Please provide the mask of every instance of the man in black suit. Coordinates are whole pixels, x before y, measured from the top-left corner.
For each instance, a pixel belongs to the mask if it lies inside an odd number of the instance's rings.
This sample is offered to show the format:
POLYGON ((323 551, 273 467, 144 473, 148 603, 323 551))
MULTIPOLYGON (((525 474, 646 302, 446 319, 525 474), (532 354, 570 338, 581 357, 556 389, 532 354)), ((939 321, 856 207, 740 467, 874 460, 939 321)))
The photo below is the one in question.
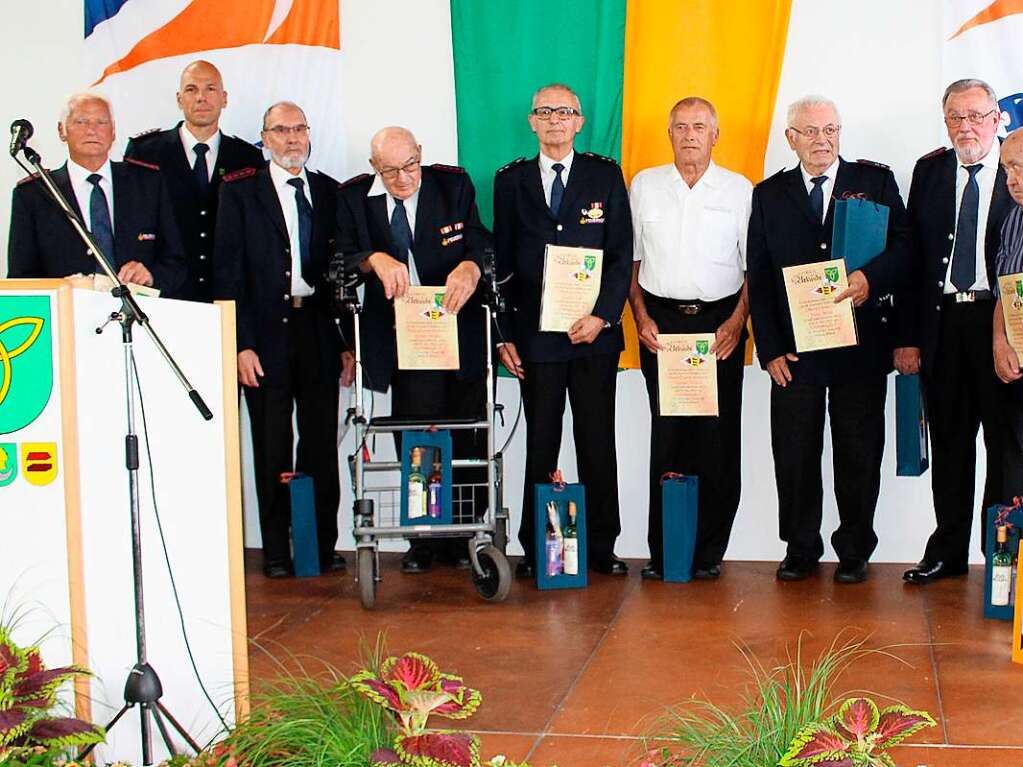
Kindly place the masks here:
MULTIPOLYGON (((486 399, 484 360, 484 316, 477 289, 483 263, 483 252, 490 244, 490 234, 479 220, 473 183, 462 168, 442 165, 421 166, 422 150, 410 130, 391 126, 376 133, 371 142, 371 164, 376 174, 362 174, 342 184, 338 196, 338 249, 345 255, 347 267, 365 274, 365 297, 361 325, 361 349, 365 383, 373 390, 385 392, 391 387, 391 416, 401 418, 483 418, 486 399), (398 370, 393 299, 403 297, 410 285, 446 286, 443 307, 458 315, 460 370, 449 371, 398 370)), ((402 560, 403 572, 416 573, 427 571, 437 557, 468 567, 468 553, 460 539, 437 540, 417 538, 402 560)), ((486 458, 486 447, 481 434, 474 430, 457 429, 452 432, 454 458, 486 458)), ((455 483, 486 482, 478 470, 455 469, 455 483)))
POLYGON ((586 486, 589 563, 599 573, 625 575, 628 566, 614 555, 614 543, 620 531, 615 433, 615 400, 618 359, 624 345, 620 320, 631 280, 632 226, 628 199, 621 168, 612 160, 595 154, 574 152, 574 139, 585 123, 578 97, 568 86, 558 84, 542 87, 534 95, 528 124, 538 137, 540 153, 531 160, 519 159, 499 170, 495 178, 494 225, 498 278, 505 288, 510 316, 502 318, 499 353, 504 366, 520 380, 527 425, 526 466, 519 537, 526 553, 516 572, 521 577, 533 577, 535 562, 534 523, 534 484, 549 482, 551 473, 557 469, 566 394, 571 403, 580 480, 586 486), (547 244, 602 249, 602 274, 599 295, 591 314, 578 319, 567 333, 539 331, 543 272, 547 244))
MULTIPOLYGON (((139 161, 111 162, 108 155, 116 134, 110 103, 97 94, 85 93, 70 97, 58 126, 59 137, 68 145, 69 162, 52 172, 53 180, 103 251, 121 280, 159 289, 164 296, 175 297, 184 279, 184 256, 167 188, 156 165, 139 161)), ((21 181, 13 193, 8 256, 8 277, 28 277, 62 277, 100 271, 93 256, 37 178, 33 176, 21 181)))
POLYGON ((891 293, 905 276, 909 233, 904 209, 893 174, 884 166, 864 160, 849 164, 839 157, 840 118, 834 103, 819 97, 807 97, 789 106, 786 138, 800 160, 798 167, 777 173, 754 188, 748 241, 747 264, 753 330, 761 363, 771 376, 771 435, 779 502, 780 534, 788 550, 776 573, 780 580, 802 580, 815 570, 824 550, 820 531, 823 497, 821 467, 826 406, 830 416, 836 497, 841 524, 830 539, 840 561, 833 577, 840 583, 858 583, 867 577, 867 563, 877 543, 873 520, 880 484, 880 470, 884 444, 887 376, 892 368, 888 313, 880 299, 891 293), (863 268, 848 275, 848 288, 837 295, 835 301, 850 300, 854 303, 858 342, 856 346, 797 354, 781 268, 830 259, 835 201, 850 195, 861 196, 890 208, 886 248, 863 268))
POLYGON ((337 447, 339 376, 350 380, 354 366, 350 353, 345 352, 330 306, 331 290, 324 277, 333 250, 337 184, 330 176, 304 168, 310 151, 308 122, 300 107, 282 101, 270 107, 264 115, 262 137, 273 158, 269 166, 258 170, 248 168, 226 176, 218 212, 214 296, 237 302, 238 375, 250 413, 265 570, 267 577, 286 577, 290 571, 289 531, 290 513, 289 492, 280 475, 295 470, 313 476, 321 570, 342 570, 345 560, 333 550, 338 536, 337 516, 340 499, 337 447), (296 412, 298 430, 297 462, 293 460, 292 409, 296 412))
POLYGON ((131 137, 124 156, 159 165, 170 191, 175 215, 186 252, 188 272, 185 284, 177 297, 208 302, 213 300, 213 257, 214 232, 220 183, 225 175, 247 167, 258 168, 264 164, 262 152, 244 140, 222 133, 219 128, 219 118, 228 101, 220 73, 213 64, 200 60, 189 64, 182 73, 177 98, 184 120, 171 129, 150 131, 131 137))
POLYGON ((992 354, 994 265, 1001 225, 1011 206, 1004 169, 999 166, 999 143, 995 139, 1001 115, 996 96, 987 83, 973 79, 956 81, 947 87, 942 102, 945 123, 953 149, 939 149, 918 160, 914 171, 907 205, 914 236, 914 288, 899 295, 899 336, 894 361, 900 373, 921 373, 928 412, 933 456, 931 479, 937 525, 920 563, 903 574, 906 581, 921 584, 966 573, 974 499, 977 430, 982 425, 987 458, 986 476, 981 509, 1008 499, 1017 491, 1003 489, 1004 388, 997 379, 992 354))

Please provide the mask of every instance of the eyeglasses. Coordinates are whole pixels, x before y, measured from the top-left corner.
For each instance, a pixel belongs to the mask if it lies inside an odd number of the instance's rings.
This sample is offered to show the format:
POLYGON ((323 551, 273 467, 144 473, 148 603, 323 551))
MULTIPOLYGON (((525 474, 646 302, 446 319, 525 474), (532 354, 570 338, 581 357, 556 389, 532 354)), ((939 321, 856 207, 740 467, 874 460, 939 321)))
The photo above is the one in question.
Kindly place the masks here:
POLYGON ((531 114, 541 120, 550 120, 553 114, 562 119, 568 119, 574 116, 581 115, 581 112, 571 107, 563 106, 556 107, 544 106, 532 108, 531 114))
POLYGON ((982 124, 986 118, 995 113, 996 110, 992 109, 986 113, 982 114, 978 112, 971 112, 965 115, 949 113, 945 116, 945 122, 949 127, 954 129, 959 127, 965 119, 971 126, 978 126, 982 124))
POLYGON ((310 126, 303 124, 292 126, 278 125, 264 128, 264 131, 273 133, 279 137, 283 137, 294 134, 300 136, 309 132, 310 126))
POLYGON ((829 139, 833 138, 839 134, 841 126, 837 125, 829 124, 821 128, 811 126, 801 130, 791 125, 789 129, 811 140, 815 139, 822 134, 829 139))
POLYGON ((388 168, 380 169, 378 172, 381 177, 388 180, 392 180, 398 177, 401 172, 405 172, 408 176, 413 174, 420 168, 420 158, 415 158, 410 160, 400 167, 394 168, 388 168))

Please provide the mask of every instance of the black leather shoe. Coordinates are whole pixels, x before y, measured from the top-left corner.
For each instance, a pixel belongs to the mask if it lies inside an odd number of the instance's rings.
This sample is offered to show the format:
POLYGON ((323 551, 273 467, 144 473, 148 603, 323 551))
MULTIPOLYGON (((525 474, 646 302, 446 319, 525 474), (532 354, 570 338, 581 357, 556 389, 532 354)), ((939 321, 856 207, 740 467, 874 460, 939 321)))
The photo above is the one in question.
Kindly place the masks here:
POLYGON ((277 562, 279 563, 271 563, 264 565, 263 570, 265 577, 275 579, 288 578, 291 574, 291 568, 286 564, 277 562))
POLYGON ((330 573, 344 571, 346 568, 346 561, 343 555, 337 552, 333 552, 329 558, 320 562, 320 569, 321 573, 330 573))
POLYGON ((842 584, 850 584, 861 583, 867 579, 868 564, 866 560, 854 559, 840 559, 834 574, 834 582, 842 584))
POLYGON ((663 572, 662 567, 651 560, 641 569, 641 578, 644 580, 663 580, 663 572))
POLYGON ((704 566, 694 566, 691 577, 695 580, 717 580, 721 574, 721 569, 719 564, 716 563, 704 566))
POLYGON ((432 568, 433 560, 432 554, 427 548, 413 546, 409 551, 404 554, 401 561, 401 571, 406 574, 417 574, 427 572, 432 568))
POLYGON ((535 569, 534 564, 524 559, 519 561, 515 569, 515 577, 521 579, 535 579, 535 569))
POLYGON ((930 561, 925 559, 904 573, 903 578, 906 582, 916 584, 926 584, 940 579, 965 575, 968 573, 968 566, 964 564, 955 564, 938 560, 930 561))
POLYGON ((816 561, 796 555, 788 555, 780 564, 776 572, 777 579, 785 581, 798 581, 806 579, 817 569, 818 565, 816 561))
POLYGON ((627 563, 611 554, 610 556, 594 559, 589 567, 596 572, 607 575, 619 576, 626 575, 628 571, 627 563))

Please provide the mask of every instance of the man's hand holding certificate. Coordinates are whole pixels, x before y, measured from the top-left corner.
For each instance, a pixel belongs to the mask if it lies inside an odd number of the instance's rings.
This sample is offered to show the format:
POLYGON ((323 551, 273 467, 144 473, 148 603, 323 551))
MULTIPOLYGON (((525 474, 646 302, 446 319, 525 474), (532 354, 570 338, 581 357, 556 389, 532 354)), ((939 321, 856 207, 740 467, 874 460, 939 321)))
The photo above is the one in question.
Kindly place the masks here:
POLYGON ((402 297, 396 298, 394 303, 398 366, 400 370, 456 370, 460 368, 457 326, 457 316, 443 307, 445 287, 410 286, 402 297))
POLYGON ((591 315, 600 291, 603 255, 601 250, 586 248, 548 245, 546 249, 541 301, 540 330, 546 332, 568 332, 579 319, 591 315))
POLYGON ((837 260, 829 260, 815 263, 784 267, 782 271, 787 294, 797 353, 851 346, 858 344, 854 314, 853 300, 835 300, 849 285, 844 262, 837 260))
POLYGON ((663 416, 719 416, 717 390, 717 368, 716 355, 710 349, 716 339, 713 333, 698 334, 659 334, 657 339, 660 345, 657 355, 659 414, 663 416))

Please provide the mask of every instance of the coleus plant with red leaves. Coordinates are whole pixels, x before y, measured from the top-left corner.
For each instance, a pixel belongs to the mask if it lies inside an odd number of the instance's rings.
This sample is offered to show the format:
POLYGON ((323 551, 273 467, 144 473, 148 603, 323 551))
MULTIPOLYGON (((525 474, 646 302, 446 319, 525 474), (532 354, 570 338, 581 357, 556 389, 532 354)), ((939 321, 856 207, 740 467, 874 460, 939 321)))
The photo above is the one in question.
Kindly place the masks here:
POLYGON ((809 725, 798 734, 779 763, 779 767, 895 767, 895 762, 886 751, 926 727, 935 726, 935 721, 927 712, 914 710, 896 704, 880 711, 872 700, 860 697, 847 699, 832 718, 824 722, 809 725))
POLYGON ((13 641, 7 628, 0 626, 0 758, 7 749, 37 746, 53 749, 65 749, 101 742, 106 738, 102 728, 77 718, 53 716, 53 710, 58 702, 58 691, 66 681, 75 677, 90 674, 87 670, 74 666, 46 669, 38 647, 21 647, 13 641))
POLYGON ((350 679, 351 686, 393 713, 401 729, 391 749, 379 749, 371 756, 372 767, 480 767, 479 738, 461 732, 427 729, 428 718, 432 715, 458 720, 468 718, 477 710, 481 702, 480 692, 466 686, 460 677, 440 672, 435 663, 424 655, 411 652, 398 657, 392 656, 383 661, 378 670, 363 670, 350 679))

